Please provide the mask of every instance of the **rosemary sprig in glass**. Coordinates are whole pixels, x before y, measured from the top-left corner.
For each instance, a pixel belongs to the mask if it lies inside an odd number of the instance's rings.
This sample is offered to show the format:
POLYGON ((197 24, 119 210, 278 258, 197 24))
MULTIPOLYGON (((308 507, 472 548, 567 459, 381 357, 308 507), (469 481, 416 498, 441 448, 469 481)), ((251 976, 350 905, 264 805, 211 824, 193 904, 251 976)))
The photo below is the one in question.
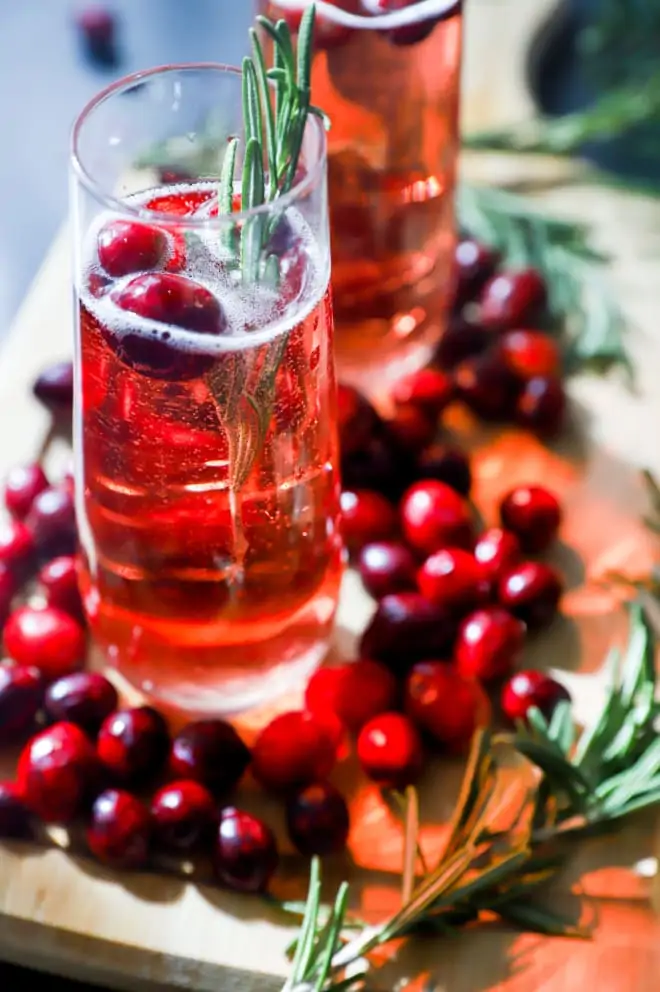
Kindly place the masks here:
POLYGON ((293 971, 284 992, 328 992, 368 986, 372 971, 368 954, 389 942, 422 933, 447 933, 467 923, 477 923, 484 913, 521 928, 550 935, 585 937, 589 933, 569 923, 537 899, 539 887, 554 877, 571 852, 575 839, 617 826, 627 815, 660 803, 660 741, 654 728, 660 709, 655 699, 654 635, 639 603, 631 605, 628 643, 624 655, 612 650, 607 663, 611 678, 604 705, 593 725, 583 730, 577 725, 570 702, 560 703, 549 722, 536 710, 532 710, 527 724, 518 726, 514 734, 498 735, 486 729, 475 736, 446 844, 435 867, 412 880, 410 866, 418 864, 416 800, 407 798, 403 896, 400 909, 378 925, 360 927, 357 933, 343 925, 347 894, 345 883, 340 889, 331 911, 321 906, 319 864, 313 863, 309 894, 295 952, 293 971), (508 776, 497 756, 500 748, 523 757, 535 776, 508 776), (495 831, 488 825, 506 823, 495 831))

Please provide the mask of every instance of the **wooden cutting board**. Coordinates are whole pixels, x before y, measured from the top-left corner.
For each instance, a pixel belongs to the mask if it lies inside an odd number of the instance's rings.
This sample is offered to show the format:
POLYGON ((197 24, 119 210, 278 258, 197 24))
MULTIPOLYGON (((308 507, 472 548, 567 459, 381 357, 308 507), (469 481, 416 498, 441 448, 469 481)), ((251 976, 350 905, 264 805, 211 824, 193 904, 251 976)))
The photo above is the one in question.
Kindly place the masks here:
MULTIPOLYGON (((529 662, 554 666, 575 695, 580 715, 587 720, 597 706, 602 684, 598 669, 610 639, 626 633, 622 613, 599 581, 609 568, 644 571, 658 552, 637 520, 645 502, 634 466, 646 465, 660 472, 657 430, 660 419, 660 337, 656 263, 660 240, 660 204, 584 185, 577 169, 568 183, 547 186, 568 173, 564 164, 542 161, 529 164, 491 156, 465 162, 466 173, 492 181, 539 181, 536 195, 545 206, 592 221, 604 246, 616 254, 612 275, 631 322, 630 348, 640 372, 633 392, 616 375, 603 379, 582 378, 573 382, 574 440, 551 452, 511 429, 484 438, 458 415, 451 427, 475 452, 477 503, 491 517, 498 494, 518 481, 545 478, 564 498, 568 514, 556 560, 569 579, 564 618, 528 655, 529 662)), ((0 958, 122 989, 193 989, 207 992, 279 989, 287 969, 285 948, 292 931, 263 902, 157 875, 109 874, 85 858, 70 857, 65 851, 16 844, 0 846, 0 958)), ((660 984, 660 924, 653 910, 657 817, 636 821, 617 839, 595 842, 584 848, 564 884, 584 896, 584 913, 595 929, 593 942, 575 942, 484 930, 447 940, 412 944, 383 968, 380 987, 443 992, 568 992, 588 984, 601 992, 655 992, 660 984), (399 980, 422 975, 398 987, 399 980)), ((42 366, 73 351, 68 239, 64 232, 53 246, 0 354, 0 472, 40 450, 49 422, 30 396, 29 385, 42 366)), ((528 109, 520 84, 521 53, 530 30, 550 3, 520 4, 518 0, 472 2, 468 35, 466 115, 472 126, 494 122, 494 108, 508 120, 524 116, 528 109)), ((349 858, 330 861, 326 870, 331 883, 346 875, 352 882, 354 906, 362 913, 377 915, 396 903, 401 831, 375 790, 358 776, 349 760, 340 780, 350 796, 353 816, 349 858)), ((429 770, 421 792, 426 844, 437 842, 457 788, 461 768, 446 763, 429 770)), ((372 608, 354 575, 347 574, 337 632, 337 652, 348 655, 372 608)), ((305 864, 286 849, 278 891, 301 895, 305 884, 305 864)), ((240 801, 259 809, 281 830, 281 812, 248 789, 240 801)))

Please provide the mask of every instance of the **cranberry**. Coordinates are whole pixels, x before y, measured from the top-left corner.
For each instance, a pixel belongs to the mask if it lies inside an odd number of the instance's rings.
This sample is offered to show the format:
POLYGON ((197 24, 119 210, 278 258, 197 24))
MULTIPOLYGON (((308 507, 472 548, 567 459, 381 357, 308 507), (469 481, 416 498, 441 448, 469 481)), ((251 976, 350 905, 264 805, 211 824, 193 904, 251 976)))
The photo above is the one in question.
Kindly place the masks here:
POLYGON ((418 573, 418 585, 423 596, 449 613, 461 615, 486 600, 488 595, 488 585, 473 554, 459 548, 446 548, 436 552, 425 561, 418 573))
POLYGON ((218 719, 190 722, 177 734, 172 743, 169 762, 171 774, 178 778, 192 779, 204 785, 216 794, 222 795, 230 791, 241 779, 250 761, 250 751, 232 725, 218 719))
POLYGON ((498 597, 500 604, 509 610, 531 628, 539 628, 547 625, 555 618, 563 589, 563 583, 557 572, 548 565, 540 562, 524 562, 504 574, 498 585, 498 597))
POLYGON ((40 732, 27 743, 20 756, 17 768, 17 783, 30 809, 45 822, 68 823, 83 811, 99 781, 99 765, 93 745, 81 729, 69 722, 60 722, 40 732))
POLYGON ((152 821, 149 811, 139 799, 127 792, 115 789, 108 789, 99 794, 93 805, 90 822, 86 832, 86 838, 89 849, 98 860, 115 869, 136 869, 144 866, 148 859, 152 830, 152 821))
POLYGON ((15 518, 22 520, 26 517, 36 496, 50 485, 42 467, 37 463, 32 463, 24 466, 16 466, 9 472, 5 481, 5 490, 4 494, 5 504, 8 510, 15 518))
MULTIPOLYGON (((430 36, 438 22, 439 18, 428 18, 421 21, 417 21, 407 25, 385 31, 385 35, 393 45, 404 47, 417 44, 430 36)), ((375 0, 370 6, 371 10, 381 15, 406 8, 414 4, 418 0, 375 0)))
POLYGON ((557 343, 550 337, 541 331, 523 330, 515 330, 504 334, 498 344, 499 351, 508 367, 521 379, 526 380, 539 376, 547 376, 559 374, 561 367, 561 354, 557 343))
MULTIPOLYGON (((161 272, 139 274, 111 295, 113 302, 121 309, 134 313, 143 318, 166 325, 173 325, 202 336, 220 336, 227 330, 227 320, 221 305, 213 294, 203 286, 184 276, 161 272)), ((184 380, 200 376, 213 364, 214 356, 205 352, 203 337, 195 350, 177 348, 166 335, 172 336, 169 330, 159 336, 137 331, 116 335, 109 331, 105 337, 122 362, 136 371, 153 378, 184 380)))
POLYGON ((450 649, 456 632, 454 623, 443 610, 431 603, 420 594, 411 592, 388 595, 381 600, 376 611, 361 640, 360 651, 362 656, 379 660, 396 673, 405 673, 413 662, 425 657, 442 656, 450 649))
POLYGON ((17 589, 17 582, 15 576, 6 565, 0 562, 0 630, 3 626, 10 613, 12 601, 17 589))
POLYGON ((41 492, 35 499, 26 520, 27 525, 31 532, 40 555, 45 558, 74 554, 77 542, 74 500, 71 491, 64 487, 49 487, 41 492))
POLYGON ((377 492, 366 490, 350 491, 346 490, 341 493, 341 526, 343 539, 351 552, 359 551, 364 545, 391 537, 397 529, 397 514, 391 503, 377 492))
POLYGON ((32 533, 25 524, 17 520, 1 520, 0 525, 0 563, 13 573, 20 579, 25 578, 30 571, 35 559, 35 543, 32 533))
POLYGON ((163 231, 156 227, 140 222, 117 219, 106 223, 98 234, 98 252, 100 263, 109 275, 116 278, 133 273, 155 268, 162 263, 167 251, 167 240, 163 231))
POLYGON ((44 590, 48 605, 67 613, 79 621, 84 621, 84 611, 78 584, 76 561, 73 556, 61 556, 45 564, 39 573, 39 581, 44 590))
POLYGON ((453 379, 445 373, 437 369, 425 368, 398 381, 394 386, 392 392, 392 398, 397 405, 406 405, 411 404, 422 409, 429 417, 437 418, 451 401, 453 397, 453 379))
POLYGON ((319 669, 311 678, 306 689, 305 702, 309 711, 322 720, 329 713, 336 715, 343 725, 353 733, 357 733, 366 722, 383 712, 393 709, 398 698, 398 686, 394 675, 383 665, 366 658, 335 667, 319 669))
POLYGON ((333 786, 328 783, 316 783, 305 787, 288 800, 286 808, 287 825, 290 838, 299 852, 306 856, 325 856, 340 851, 345 847, 348 836, 350 823, 348 807, 342 794, 333 786))
POLYGON ((278 715, 261 731, 254 745, 252 760, 253 774, 263 787, 274 792, 282 792, 299 788, 313 781, 324 779, 331 771, 336 759, 336 743, 328 727, 313 714, 300 711, 291 711, 278 715))
POLYGON ((213 856, 213 869, 218 880, 227 887, 242 892, 259 892, 265 890, 277 867, 279 859, 275 837, 269 827, 262 821, 248 813, 234 808, 227 808, 222 812, 215 842, 213 856))
POLYGON ((425 410, 413 403, 397 405, 393 416, 386 421, 389 434, 396 444, 415 453, 420 452, 433 441, 437 429, 436 424, 425 410))
POLYGON ((32 833, 32 815, 19 789, 14 782, 0 781, 0 838, 13 839, 28 839, 32 833))
POLYGON ((525 628, 523 623, 501 607, 494 606, 478 610, 465 618, 459 630, 455 648, 456 669, 467 678, 476 678, 485 682, 496 680, 508 675, 515 666, 522 652, 525 636, 525 628))
POLYGON ((72 362, 68 361, 53 364, 42 371, 35 381, 33 387, 33 395, 54 415, 71 414, 73 403, 74 375, 72 362))
POLYGON ((151 707, 144 706, 117 711, 106 718, 101 725, 97 742, 97 751, 100 761, 115 780, 124 783, 141 783, 156 774, 164 765, 169 747, 169 738, 166 724, 162 716, 151 707))
POLYGON ((373 490, 394 501, 398 500, 405 489, 415 477, 415 461, 412 453, 395 446, 393 439, 378 437, 373 439, 365 450, 348 456, 342 456, 341 465, 341 476, 344 487, 348 490, 373 490))
POLYGON ((562 701, 570 701, 570 695, 564 686, 551 677, 544 673, 536 670, 526 670, 514 674, 503 687, 501 698, 501 707, 504 714, 512 723, 518 720, 525 720, 529 709, 535 706, 543 715, 549 722, 558 703, 562 701))
POLYGON ((65 721, 75 724, 92 736, 96 734, 104 721, 118 706, 118 694, 111 682, 99 673, 91 672, 77 672, 58 679, 49 686, 45 696, 45 712, 52 722, 65 721))
POLYGON ((510 419, 514 415, 516 403, 522 387, 520 381, 503 362, 496 351, 492 350, 474 358, 468 359, 460 364, 454 371, 456 392, 459 398, 478 416, 485 420, 494 421, 510 419))
POLYGON ((490 705, 487 697, 477 681, 466 678, 448 664, 434 661, 423 661, 414 666, 408 676, 405 688, 405 711, 420 729, 436 742, 448 747, 453 753, 465 750, 477 729, 488 722, 490 715, 490 705))
POLYGON ((425 480, 412 485, 405 494, 401 506, 402 525, 405 537, 414 550, 428 555, 440 548, 450 546, 465 548, 471 546, 473 539, 473 525, 468 504, 451 487, 433 480, 425 480))
POLYGON ((491 334, 461 313, 451 317, 440 341, 436 353, 436 360, 443 369, 453 369, 461 363, 482 353, 492 341, 491 334))
POLYGON ((503 526, 517 536, 524 551, 530 553, 536 553, 546 550, 556 538, 562 519, 562 512, 558 499, 546 489, 540 486, 532 485, 517 487, 504 496, 500 504, 500 515, 503 526))
POLYGON ((474 300, 485 284, 493 275, 499 262, 499 253, 483 243, 471 238, 465 238, 458 242, 455 249, 454 266, 456 285, 454 305, 460 307, 469 301, 474 300))
POLYGON ((564 423, 567 402, 564 387, 560 379, 555 377, 535 377, 528 381, 518 399, 516 409, 516 419, 518 423, 542 437, 552 437, 559 433, 564 423))
POLYGON ((388 594, 414 589, 416 585, 416 565, 413 555, 405 545, 392 542, 369 543, 362 549, 359 559, 359 570, 365 589, 377 600, 388 594))
POLYGON ((187 853, 201 847, 210 839, 215 816, 215 804, 212 796, 206 787, 196 781, 188 779, 168 783, 159 790, 153 798, 151 808, 156 843, 167 851, 187 853))
POLYGON ((494 276, 485 285, 480 297, 480 321, 485 328, 499 331, 532 324, 539 315, 546 301, 546 286, 542 276, 532 268, 504 272, 494 276))
POLYGON ((117 58, 116 48, 115 19, 110 11, 100 6, 95 5, 84 8, 77 16, 77 24, 87 52, 91 59, 103 65, 114 65, 117 58))
POLYGON ((380 430, 382 423, 373 406, 356 390, 351 386, 339 384, 337 394, 338 421, 341 455, 348 455, 364 450, 368 445, 370 441, 380 430))
POLYGON ((40 672, 35 668, 22 665, 9 666, 0 666, 0 744, 13 742, 33 727, 34 721, 43 699, 45 686, 40 672))
POLYGON ((495 583, 507 571, 521 561, 521 550, 520 543, 515 534, 500 528, 490 528, 483 532, 479 537, 475 545, 474 554, 480 566, 484 578, 490 583, 495 583))
POLYGON ((48 679, 57 678, 79 668, 84 659, 86 650, 86 635, 80 625, 69 615, 52 607, 38 608, 23 606, 15 610, 6 622, 4 633, 4 642, 7 653, 17 664, 34 666, 48 679))
POLYGON ((415 727, 407 717, 398 713, 381 713, 362 727, 357 743, 357 754, 361 765, 368 777, 382 786, 398 788, 403 788, 419 779, 423 766, 423 751, 421 741, 415 727))
POLYGON ((417 466, 417 475, 420 480, 433 480, 449 486, 462 496, 468 497, 472 486, 472 474, 469 458, 458 448, 445 444, 438 444, 427 450, 420 456, 417 466))

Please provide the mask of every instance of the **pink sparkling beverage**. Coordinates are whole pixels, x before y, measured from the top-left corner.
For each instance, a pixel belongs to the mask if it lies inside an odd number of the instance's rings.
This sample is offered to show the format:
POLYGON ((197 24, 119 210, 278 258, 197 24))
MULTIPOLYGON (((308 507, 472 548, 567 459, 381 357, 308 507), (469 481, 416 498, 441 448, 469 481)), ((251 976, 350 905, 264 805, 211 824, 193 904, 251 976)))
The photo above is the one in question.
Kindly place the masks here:
MULTIPOLYGON (((338 520, 337 443, 325 189, 324 137, 317 123, 309 124, 303 152, 304 176, 270 224, 268 254, 278 257, 279 279, 245 282, 228 249, 229 240, 251 221, 250 214, 234 214, 231 230, 217 212, 217 183, 196 175, 186 183, 153 189, 151 174, 131 176, 131 193, 101 195, 90 176, 85 114, 78 125, 74 190, 78 227, 76 279, 79 306, 76 409, 77 505, 82 547, 82 590, 93 633, 106 655, 132 683, 161 700, 193 712, 232 713, 263 702, 292 687, 318 664, 328 649, 343 565, 338 520)), ((163 106, 163 94, 195 96, 216 86, 215 105, 225 107, 241 76, 218 66, 162 69, 142 77, 140 90, 129 98, 129 119, 138 100, 142 119, 163 106)), ((133 81, 118 84, 84 113, 92 118, 119 99, 133 81)))

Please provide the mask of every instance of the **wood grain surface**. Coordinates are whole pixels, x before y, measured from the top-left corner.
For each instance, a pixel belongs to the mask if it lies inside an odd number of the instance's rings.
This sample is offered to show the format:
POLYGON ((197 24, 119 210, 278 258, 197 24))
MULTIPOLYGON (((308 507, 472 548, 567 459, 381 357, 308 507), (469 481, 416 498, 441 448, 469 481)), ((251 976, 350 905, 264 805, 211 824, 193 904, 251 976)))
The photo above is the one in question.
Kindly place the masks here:
MULTIPOLYGON (((657 427, 660 422, 660 336, 656 271, 660 237, 660 205, 585 184, 578 169, 550 161, 525 162, 492 156, 465 160, 465 175, 491 182, 526 184, 544 206, 592 221, 602 244, 616 255, 611 277, 630 317, 630 348, 639 371, 634 391, 617 374, 604 379, 584 377, 572 382, 573 428, 571 441, 551 451, 511 429, 484 436, 466 416, 453 415, 450 428, 475 454, 477 503, 491 519, 498 495, 517 481, 542 478, 562 495, 568 511, 555 561, 569 579, 564 616, 541 643, 530 645, 527 661, 555 668, 572 690, 581 716, 587 721, 597 707, 602 686, 599 668, 607 644, 626 630, 622 612, 601 581, 610 568, 644 571, 658 552, 638 522, 644 501, 635 466, 660 467, 657 427)), ((284 950, 291 931, 261 902, 161 875, 108 874, 84 857, 19 844, 0 847, 0 958, 122 989, 270 990, 280 988, 287 968, 284 950)), ((656 817, 637 821, 615 839, 594 842, 585 847, 560 886, 568 908, 582 906, 583 919, 594 927, 593 941, 550 940, 485 929, 449 940, 412 943, 382 965, 379 987, 436 992, 566 992, 588 986, 601 992, 655 992, 660 985, 660 924, 652 909, 656 817)), ((63 233, 52 249, 0 355, 0 471, 40 449, 48 424, 30 396, 28 383, 46 362, 72 353, 72 327, 67 235, 63 233)), ((530 110, 519 80, 526 38, 549 4, 505 0, 469 3, 465 118, 473 126, 520 118, 530 110)), ((346 875, 352 882, 354 907, 367 916, 377 916, 395 904, 402 843, 398 822, 348 760, 340 782, 350 796, 353 818, 348 858, 328 862, 329 885, 346 875)), ((446 763, 430 769, 421 787, 425 844, 438 843, 459 782, 460 766, 446 763)), ((346 575, 337 634, 337 653, 348 655, 373 606, 353 574, 346 575)), ((302 895, 305 866, 286 846, 278 892, 302 895)), ((240 802, 263 812, 281 830, 281 811, 248 787, 240 802)))

